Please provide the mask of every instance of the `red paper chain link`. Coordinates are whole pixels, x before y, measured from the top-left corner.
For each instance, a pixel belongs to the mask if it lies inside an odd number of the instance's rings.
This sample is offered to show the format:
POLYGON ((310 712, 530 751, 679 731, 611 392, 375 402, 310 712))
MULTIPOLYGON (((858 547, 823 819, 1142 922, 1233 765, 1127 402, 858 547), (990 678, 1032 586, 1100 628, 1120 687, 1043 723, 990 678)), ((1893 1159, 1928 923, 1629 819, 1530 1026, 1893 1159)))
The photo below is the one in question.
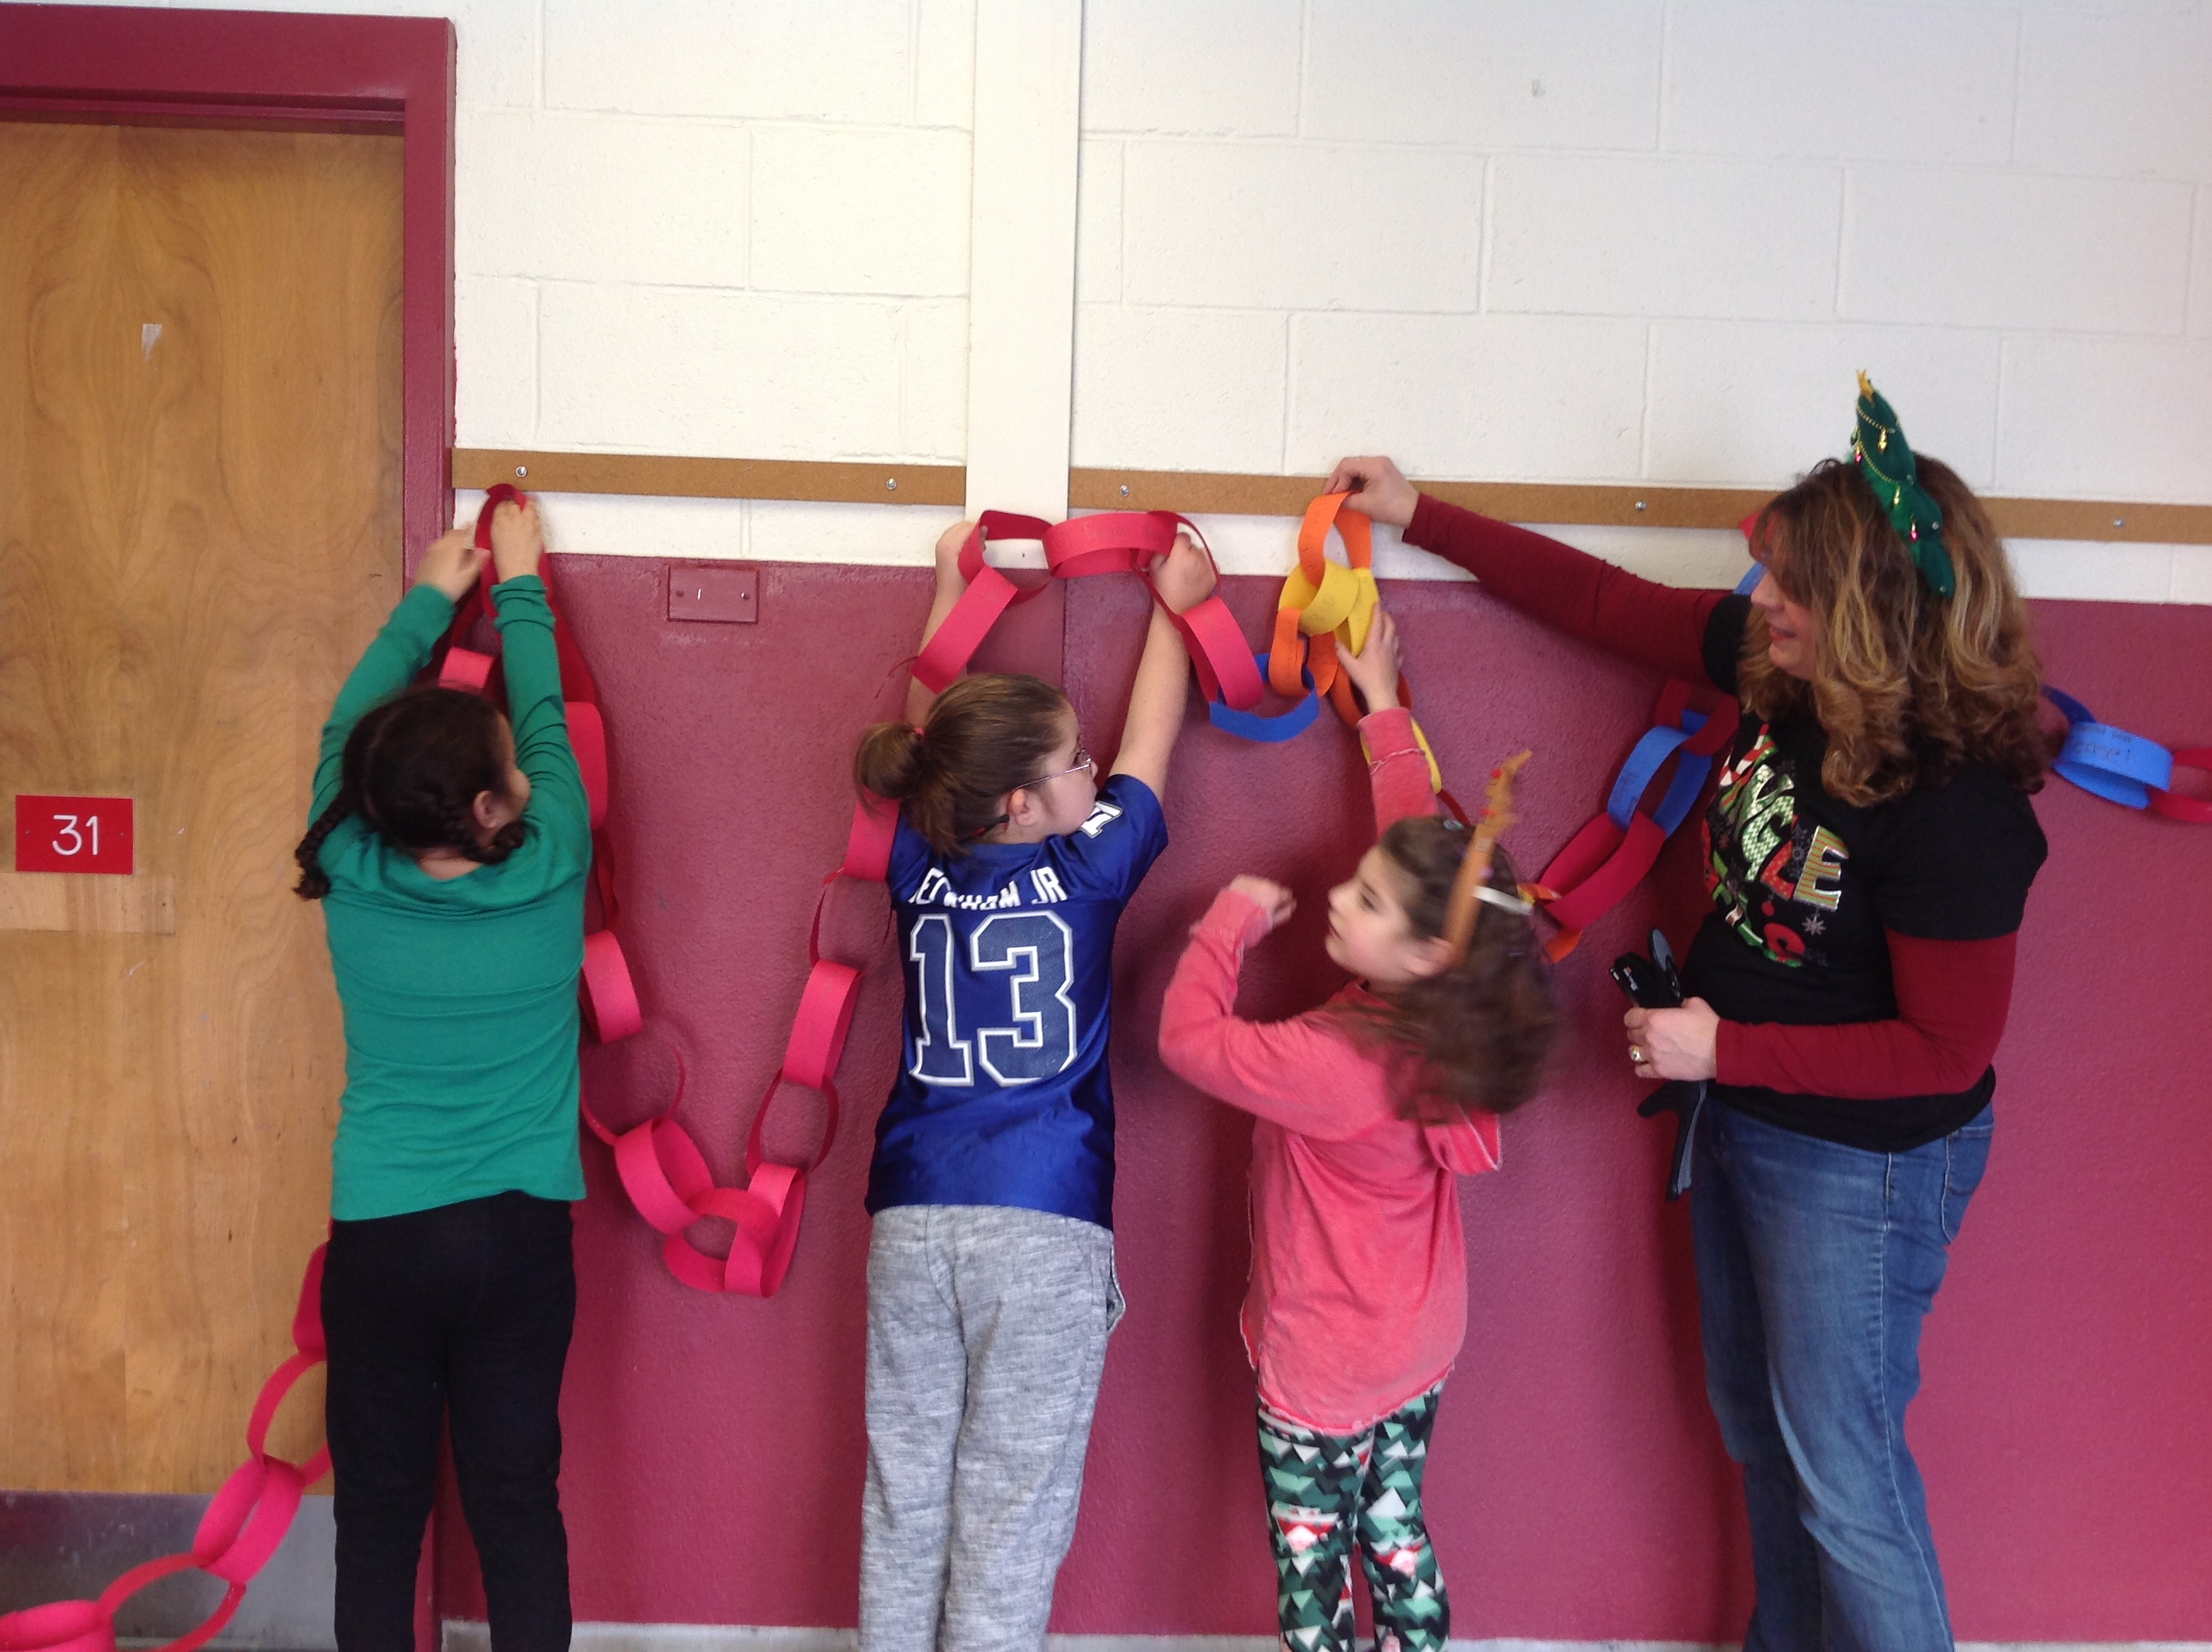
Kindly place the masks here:
POLYGON ((0 1652, 116 1652, 114 1615, 123 1602, 151 1582, 193 1568, 220 1579, 228 1586, 221 1602, 200 1625, 158 1649, 158 1652, 193 1652, 229 1625, 250 1584, 280 1546, 295 1518, 304 1490, 329 1470, 327 1447, 301 1465, 274 1456, 266 1450, 266 1436, 275 1414, 299 1378, 325 1357, 319 1299, 326 1247, 317 1247, 309 1258, 292 1327, 295 1352, 281 1364, 262 1388, 246 1428, 248 1459, 229 1476, 209 1503, 189 1550, 143 1563, 118 1576, 95 1600, 64 1600, 0 1616, 0 1652))

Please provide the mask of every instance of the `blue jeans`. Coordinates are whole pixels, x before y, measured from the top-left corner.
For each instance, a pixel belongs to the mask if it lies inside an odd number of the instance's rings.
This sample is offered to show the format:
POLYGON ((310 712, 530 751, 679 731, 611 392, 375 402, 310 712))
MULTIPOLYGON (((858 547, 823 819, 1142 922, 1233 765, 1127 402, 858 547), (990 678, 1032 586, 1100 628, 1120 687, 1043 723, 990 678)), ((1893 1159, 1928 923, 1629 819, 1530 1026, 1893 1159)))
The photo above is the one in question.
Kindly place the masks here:
POLYGON ((1952 1135, 1905 1153, 1882 1154, 1826 1142, 1716 1106, 1707 1108, 1696 1145, 1692 1214, 1708 1391, 1729 1454, 1743 1467, 1757 1595, 1745 1652, 1948 1652, 1954 1645, 1919 1473, 1905 1438, 1905 1409, 1920 1386, 1918 1342, 1967 1203, 1984 1173, 1994 1126, 1989 1108, 1952 1135))

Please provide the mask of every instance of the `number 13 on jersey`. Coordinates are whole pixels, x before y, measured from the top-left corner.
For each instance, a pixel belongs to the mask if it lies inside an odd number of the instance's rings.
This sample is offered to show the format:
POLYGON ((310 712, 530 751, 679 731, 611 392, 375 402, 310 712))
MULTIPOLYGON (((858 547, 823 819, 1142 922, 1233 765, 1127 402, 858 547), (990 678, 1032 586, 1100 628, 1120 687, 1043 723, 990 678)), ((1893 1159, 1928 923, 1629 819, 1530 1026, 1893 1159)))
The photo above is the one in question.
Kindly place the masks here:
POLYGON ((950 914, 926 912, 915 920, 907 940, 906 958, 915 972, 914 999, 921 1023, 911 1054, 910 1073, 926 1084, 969 1088, 986 1080, 1003 1087, 1051 1078, 1073 1062, 1079 1039, 1078 1009, 1071 993, 1073 934, 1066 920, 1049 911, 992 914, 974 925, 963 943, 950 914))

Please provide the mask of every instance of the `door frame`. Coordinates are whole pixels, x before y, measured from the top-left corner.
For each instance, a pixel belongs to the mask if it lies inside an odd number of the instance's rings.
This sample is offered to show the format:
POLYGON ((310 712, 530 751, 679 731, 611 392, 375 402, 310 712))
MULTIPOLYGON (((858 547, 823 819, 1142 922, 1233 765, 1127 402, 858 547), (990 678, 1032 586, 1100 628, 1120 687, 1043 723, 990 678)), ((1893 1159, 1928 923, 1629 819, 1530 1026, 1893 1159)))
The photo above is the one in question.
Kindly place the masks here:
POLYGON ((447 19, 42 4, 0 4, 0 118, 396 133, 404 145, 401 522, 404 565, 410 574, 419 551, 452 523, 451 447, 453 433, 453 143, 456 41, 447 19))

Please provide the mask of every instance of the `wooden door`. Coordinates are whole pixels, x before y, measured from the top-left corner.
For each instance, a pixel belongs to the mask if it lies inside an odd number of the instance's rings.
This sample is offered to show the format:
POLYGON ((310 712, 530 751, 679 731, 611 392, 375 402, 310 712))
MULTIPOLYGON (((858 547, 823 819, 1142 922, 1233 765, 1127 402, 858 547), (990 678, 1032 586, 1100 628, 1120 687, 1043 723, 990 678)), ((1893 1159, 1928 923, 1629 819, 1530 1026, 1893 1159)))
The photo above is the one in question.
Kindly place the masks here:
MULTIPOLYGON (((389 137, 0 122, 0 798, 29 793, 132 798, 137 871, 131 878, 0 872, 0 1488, 210 1491, 243 1456, 242 1430, 257 1387, 283 1354, 301 1265, 324 1231, 344 1048, 318 909, 289 894, 319 730, 341 680, 400 591, 401 143, 389 137)), ((303 1385, 273 1440, 289 1455, 320 1437, 319 1386, 303 1385)))

